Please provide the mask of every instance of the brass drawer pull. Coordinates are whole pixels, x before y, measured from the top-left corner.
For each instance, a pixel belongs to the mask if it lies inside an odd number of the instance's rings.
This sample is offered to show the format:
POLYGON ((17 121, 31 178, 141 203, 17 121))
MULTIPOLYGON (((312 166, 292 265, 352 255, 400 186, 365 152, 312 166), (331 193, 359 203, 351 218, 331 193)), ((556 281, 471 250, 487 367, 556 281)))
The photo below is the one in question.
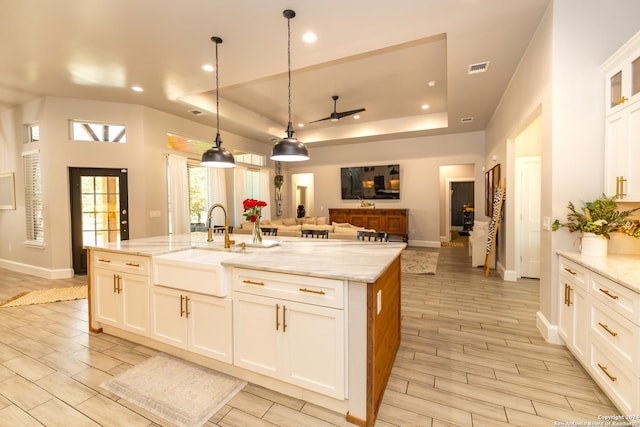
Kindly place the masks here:
POLYGON ((287 328, 286 321, 286 306, 283 305, 283 326, 283 330, 282 328, 283 333, 286 332, 286 326, 287 328))
POLYGON ((243 283, 249 284, 253 285, 264 286, 264 283, 262 282, 258 282, 250 280, 243 280, 243 283))
POLYGON ((619 298, 619 296, 615 295, 613 295, 609 292, 610 291, 605 289, 599 288, 600 291, 609 297, 615 300, 619 298))
POLYGON ((574 271, 571 268, 565 267, 564 266, 564 270, 568 272, 573 275, 575 275, 578 273, 574 271))
POLYGON ((615 377, 608 373, 607 368, 606 366, 602 366, 602 365, 598 363, 597 365, 607 376, 612 382, 615 382, 617 379, 617 377, 615 377))
POLYGON ((604 324, 600 322, 598 322, 598 325, 601 327, 611 335, 615 337, 616 335, 617 337, 618 333, 610 330, 608 326, 609 325, 604 324))
POLYGON ((183 302, 185 297, 182 295, 180 295, 180 317, 184 317, 183 316, 185 312, 183 302))
POLYGON ((191 314, 189 310, 189 304, 190 298, 187 296, 183 297, 185 298, 185 316, 188 320, 190 314, 191 314))
POLYGON ((279 319, 279 311, 280 307, 279 304, 276 304, 276 331, 280 330, 279 329, 280 324, 279 319))
POLYGON ((112 261, 110 259, 98 258, 98 262, 102 262, 109 263, 112 261))
POLYGON ((299 288, 299 291, 303 292, 312 293, 320 295, 325 295, 325 292, 320 290, 320 291, 308 289, 306 288, 299 288))
POLYGON ((138 263, 127 262, 126 264, 127 266, 140 267, 140 264, 138 263))

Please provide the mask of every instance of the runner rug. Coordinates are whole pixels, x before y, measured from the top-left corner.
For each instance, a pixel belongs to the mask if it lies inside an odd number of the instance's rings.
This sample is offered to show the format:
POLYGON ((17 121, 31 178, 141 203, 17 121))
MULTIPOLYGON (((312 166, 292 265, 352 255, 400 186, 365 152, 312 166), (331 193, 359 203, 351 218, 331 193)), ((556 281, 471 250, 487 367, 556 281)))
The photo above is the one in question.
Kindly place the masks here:
POLYGON ((87 285, 76 286, 61 288, 54 288, 44 289, 21 293, 1 303, 0 302, 0 307, 13 307, 26 305, 47 303, 63 301, 67 301, 87 298, 87 285))
POLYGON ((437 251, 420 251, 408 250, 404 249, 401 256, 402 272, 406 273, 423 274, 435 274, 439 255, 437 251))
POLYGON ((201 426, 227 402, 246 385, 246 382, 198 365, 161 353, 138 364, 124 372, 103 383, 101 387, 130 402, 178 426, 190 427, 201 426))

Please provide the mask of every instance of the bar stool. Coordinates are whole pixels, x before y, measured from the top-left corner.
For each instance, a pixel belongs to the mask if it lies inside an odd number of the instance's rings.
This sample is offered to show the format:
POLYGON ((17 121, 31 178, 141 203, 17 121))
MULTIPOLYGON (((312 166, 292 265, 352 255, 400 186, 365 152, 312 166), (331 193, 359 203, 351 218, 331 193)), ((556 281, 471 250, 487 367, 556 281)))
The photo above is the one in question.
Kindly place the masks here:
POLYGON ((278 230, 278 228, 274 227, 261 227, 261 231, 263 235, 268 236, 277 236, 278 230))
POLYGON ((301 233, 301 237, 308 238, 328 239, 329 234, 329 230, 302 230, 301 233))
POLYGON ((361 241, 371 241, 384 242, 388 242, 388 232, 381 232, 369 231, 357 230, 357 239, 361 241))

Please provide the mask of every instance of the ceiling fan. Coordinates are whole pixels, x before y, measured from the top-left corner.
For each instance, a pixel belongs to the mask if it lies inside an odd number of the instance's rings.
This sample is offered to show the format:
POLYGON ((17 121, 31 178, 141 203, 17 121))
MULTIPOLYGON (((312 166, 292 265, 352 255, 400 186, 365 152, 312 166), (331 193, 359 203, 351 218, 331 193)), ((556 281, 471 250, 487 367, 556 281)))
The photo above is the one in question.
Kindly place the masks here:
POLYGON ((362 112, 367 109, 363 108, 342 112, 337 112, 337 108, 336 106, 339 96, 335 95, 332 98, 334 102, 334 111, 328 116, 324 118, 310 122, 311 123, 328 120, 335 122, 342 118, 362 112))

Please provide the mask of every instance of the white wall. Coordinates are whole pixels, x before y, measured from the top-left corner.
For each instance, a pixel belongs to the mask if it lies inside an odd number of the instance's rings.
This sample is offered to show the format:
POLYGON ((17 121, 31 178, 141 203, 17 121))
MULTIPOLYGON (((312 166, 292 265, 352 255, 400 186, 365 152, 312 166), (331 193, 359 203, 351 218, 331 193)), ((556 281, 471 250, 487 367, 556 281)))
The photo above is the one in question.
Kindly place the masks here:
MULTIPOLYGON (((595 0, 563 0, 552 2, 506 91, 487 129, 487 159, 494 154, 507 159, 515 154, 507 152, 508 142, 531 121, 532 115, 539 111, 542 118, 542 215, 552 219, 565 217, 567 201, 589 200, 603 192, 604 95, 604 77, 598 66, 640 28, 640 3, 636 0, 618 0, 614 2, 595 0)), ((543 231, 541 241, 540 319, 550 325, 556 324, 556 249, 576 249, 568 233, 543 231)), ((507 238, 513 218, 506 217, 499 245, 501 249, 497 257, 505 263, 504 270, 513 270, 515 261, 507 258, 506 253, 513 253, 513 240, 507 238)), ((507 181, 507 197, 514 180, 507 181)), ((510 167, 506 177, 511 177, 514 171, 510 167)), ((542 332, 549 338, 549 331, 542 332)))
MULTIPOLYGON (((340 189, 340 167, 400 163, 401 195, 399 200, 375 200, 376 208, 409 208, 409 240, 411 245, 440 246, 440 208, 441 202, 440 179, 440 166, 458 164, 482 164, 484 156, 484 132, 467 133, 344 145, 340 146, 310 147, 311 160, 300 164, 288 164, 286 172, 290 174, 301 173, 314 173, 315 212, 306 211, 308 216, 328 216, 328 209, 360 206, 358 201, 342 201, 340 189)), ((476 183, 484 182, 481 168, 476 168, 475 175, 476 183)), ((476 206, 484 212, 484 202, 481 197, 476 197, 476 206)), ((292 203, 291 200, 283 200, 284 204, 292 203)))
MULTIPOLYGON (((128 168, 130 239, 167 234, 166 162, 164 154, 168 153, 166 133, 171 132, 205 141, 214 141, 215 128, 137 105, 62 98, 44 98, 0 114, 0 154, 2 171, 16 172, 16 211, 1 211, 0 217, 0 266, 11 268, 47 277, 69 277, 72 273, 71 235, 68 167, 97 168, 128 168), (45 246, 42 250, 25 246, 26 230, 21 151, 40 148, 42 159, 45 246), (127 144, 78 142, 69 139, 69 119, 125 124, 127 132, 127 144), (37 143, 22 145, 22 125, 35 122, 40 124, 41 140, 37 143), (149 211, 161 211, 161 218, 150 218, 149 211)), ((229 149, 235 148, 268 156, 271 147, 267 144, 255 142, 233 134, 222 132, 224 146, 229 149)), ((232 173, 228 176, 229 188, 233 188, 232 173)), ((229 204, 234 199, 228 196, 229 204)), ((272 169, 273 163, 267 165, 272 169)))

